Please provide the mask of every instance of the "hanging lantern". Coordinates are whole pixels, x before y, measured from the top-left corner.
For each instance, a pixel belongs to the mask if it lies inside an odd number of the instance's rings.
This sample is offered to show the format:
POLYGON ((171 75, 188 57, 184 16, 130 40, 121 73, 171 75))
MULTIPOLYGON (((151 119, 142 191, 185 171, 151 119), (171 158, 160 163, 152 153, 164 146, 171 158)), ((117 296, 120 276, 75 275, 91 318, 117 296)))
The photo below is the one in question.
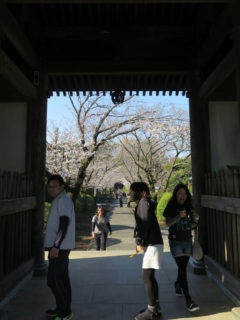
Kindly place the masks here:
POLYGON ((125 92, 123 91, 117 90, 111 93, 112 102, 115 104, 119 104, 124 102, 125 92))

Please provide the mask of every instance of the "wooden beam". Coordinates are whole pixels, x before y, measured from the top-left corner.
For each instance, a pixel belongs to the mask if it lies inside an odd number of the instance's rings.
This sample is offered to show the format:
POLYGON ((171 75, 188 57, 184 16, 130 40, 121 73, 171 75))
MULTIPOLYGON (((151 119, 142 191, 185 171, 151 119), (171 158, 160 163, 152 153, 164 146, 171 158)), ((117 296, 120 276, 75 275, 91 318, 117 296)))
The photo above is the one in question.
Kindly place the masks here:
POLYGON ((6 80, 25 97, 28 99, 35 99, 37 96, 37 90, 30 81, 18 67, 7 55, 1 48, 0 50, 0 75, 6 80))
POLYGON ((67 3, 76 4, 74 3, 85 4, 105 4, 103 3, 110 4, 121 4, 125 3, 130 4, 139 4, 143 3, 147 4, 158 3, 172 4, 177 3, 175 4, 182 3, 200 3, 200 4, 204 3, 209 4, 214 3, 212 4, 223 3, 228 3, 231 1, 229 0, 5 0, 6 3, 16 3, 23 4, 21 3, 27 4, 25 3, 38 4, 52 4, 67 3))
POLYGON ((5 4, 1 2, 0 5, 0 25, 4 34, 7 36, 12 44, 16 49, 28 65, 35 69, 38 69, 39 64, 37 55, 36 54, 30 42, 26 36, 23 32, 20 26, 15 19, 5 4))
POLYGON ((36 207, 36 197, 28 197, 24 198, 12 199, 4 200, 0 200, 0 217, 3 216, 9 215, 33 209, 36 207))
POLYGON ((104 61, 73 61, 56 61, 48 62, 46 66, 47 73, 50 75, 71 75, 96 74, 100 73, 102 74, 115 73, 122 74, 129 73, 133 74, 146 73, 150 72, 153 73, 161 73, 177 74, 188 73, 192 65, 191 59, 176 59, 168 60, 160 59, 157 61, 150 61, 150 60, 142 62, 142 60, 129 61, 125 60, 116 62, 114 61, 102 62, 104 61))
MULTIPOLYGON (((236 98, 238 105, 239 111, 240 109, 240 20, 239 22, 240 6, 239 1, 235 0, 232 0, 232 9, 233 27, 232 38, 234 43, 235 57, 236 65, 235 82, 236 94, 236 98)), ((240 112, 239 115, 240 117, 240 112)))
POLYGON ((41 39, 49 39, 49 41, 56 40, 60 41, 64 41, 69 38, 76 38, 80 41, 89 41, 93 40, 106 41, 111 41, 116 38, 123 40, 126 47, 126 41, 131 40, 130 45, 132 41, 133 42, 139 45, 139 41, 150 41, 154 40, 156 42, 160 41, 161 42, 168 40, 173 41, 174 38, 181 39, 184 41, 193 41, 195 35, 193 27, 178 26, 178 27, 173 26, 169 25, 158 27, 160 26, 148 26, 144 27, 140 25, 128 27, 120 26, 114 26, 98 27, 88 26, 74 27, 70 26, 58 27, 44 27, 32 28, 32 32, 41 42, 41 39))
POLYGON ((201 49, 200 50, 198 55, 197 60, 199 67, 201 67, 205 65, 212 57, 216 52, 220 46, 223 42, 227 35, 231 33, 232 27, 231 6, 228 6, 220 15, 210 31, 208 36, 203 44, 201 49))
POLYGON ((238 198, 223 197, 219 196, 207 195, 202 195, 201 198, 201 205, 204 207, 234 214, 240 215, 240 199, 238 198))
POLYGON ((199 91, 199 97, 200 99, 204 99, 208 97, 216 89, 221 85, 234 70, 236 66, 235 65, 235 58, 234 51, 232 48, 229 52, 219 64, 216 68, 209 76, 202 85, 199 91))
MULTIPOLYGON (((164 82, 164 78, 165 80, 169 74, 165 73, 140 73, 104 73, 96 75, 97 74, 87 74, 87 73, 77 77, 78 81, 78 91, 105 91, 114 90, 118 89, 128 91, 156 91, 163 91, 165 92, 169 90, 176 91, 174 90, 182 91, 188 89, 183 82, 181 88, 177 86, 175 80, 170 88, 168 81, 164 82), (86 77, 88 75, 91 80, 92 85, 91 89, 86 77), (147 83, 143 82, 146 76, 151 80, 147 83), (94 81, 97 77, 100 81, 94 81)), ((72 77, 72 75, 65 75, 57 76, 51 76, 51 79, 55 77, 58 85, 57 87, 54 86, 54 82, 52 80, 49 89, 51 91, 73 91, 77 89, 70 83, 61 81, 62 78, 68 79, 68 77, 72 77)), ((178 78, 180 74, 171 74, 171 79, 178 78)))

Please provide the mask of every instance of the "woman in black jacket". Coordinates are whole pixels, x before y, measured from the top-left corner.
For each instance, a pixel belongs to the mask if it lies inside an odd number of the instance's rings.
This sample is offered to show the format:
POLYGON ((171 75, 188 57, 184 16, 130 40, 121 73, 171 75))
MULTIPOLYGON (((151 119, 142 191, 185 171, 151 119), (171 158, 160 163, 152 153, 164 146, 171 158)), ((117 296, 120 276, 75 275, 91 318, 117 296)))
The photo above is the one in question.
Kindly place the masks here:
POLYGON ((137 247, 135 251, 139 252, 144 251, 142 270, 142 278, 144 282, 148 298, 148 305, 147 309, 139 313, 135 318, 135 320, 145 320, 160 319, 161 315, 161 311, 159 302, 158 285, 155 276, 155 270, 160 269, 163 252, 163 242, 159 225, 155 213, 156 205, 151 201, 149 189, 146 183, 142 182, 135 182, 130 187, 130 193, 132 200, 138 203, 135 209, 135 218, 136 224, 134 232, 134 236, 136 240, 137 247))

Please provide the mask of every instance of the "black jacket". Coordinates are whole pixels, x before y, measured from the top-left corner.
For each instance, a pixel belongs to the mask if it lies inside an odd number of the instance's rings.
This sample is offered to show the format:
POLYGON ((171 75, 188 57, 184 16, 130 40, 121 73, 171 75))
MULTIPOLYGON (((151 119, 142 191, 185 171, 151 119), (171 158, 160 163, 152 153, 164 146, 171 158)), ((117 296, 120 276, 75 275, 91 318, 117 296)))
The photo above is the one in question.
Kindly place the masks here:
POLYGON ((170 240, 181 241, 185 241, 192 238, 191 230, 197 227, 198 223, 198 219, 195 219, 191 211, 193 208, 192 204, 188 204, 178 205, 177 203, 173 202, 169 202, 165 209, 163 213, 163 215, 166 219, 166 223, 169 227, 169 238, 170 240), (180 213, 181 210, 186 210, 187 214, 186 218, 181 218, 180 213))
POLYGON ((145 246, 159 244, 163 244, 163 242, 161 232, 155 213, 156 206, 155 205, 152 201, 144 198, 142 198, 139 202, 135 209, 135 218, 136 224, 134 232, 134 236, 136 240, 137 245, 145 246))

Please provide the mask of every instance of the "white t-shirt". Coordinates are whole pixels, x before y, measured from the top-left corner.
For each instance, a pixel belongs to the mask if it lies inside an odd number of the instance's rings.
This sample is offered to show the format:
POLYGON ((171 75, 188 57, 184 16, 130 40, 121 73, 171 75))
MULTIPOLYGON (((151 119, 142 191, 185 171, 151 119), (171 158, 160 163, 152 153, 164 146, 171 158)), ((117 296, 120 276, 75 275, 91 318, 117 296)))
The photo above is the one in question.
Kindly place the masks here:
POLYGON ((45 248, 49 248, 53 247, 56 239, 59 228, 60 221, 60 217, 63 216, 69 217, 69 223, 65 237, 60 245, 60 249, 66 250, 75 248, 75 214, 73 201, 67 196, 66 191, 61 192, 52 202, 50 211, 47 224, 44 244, 45 248))

